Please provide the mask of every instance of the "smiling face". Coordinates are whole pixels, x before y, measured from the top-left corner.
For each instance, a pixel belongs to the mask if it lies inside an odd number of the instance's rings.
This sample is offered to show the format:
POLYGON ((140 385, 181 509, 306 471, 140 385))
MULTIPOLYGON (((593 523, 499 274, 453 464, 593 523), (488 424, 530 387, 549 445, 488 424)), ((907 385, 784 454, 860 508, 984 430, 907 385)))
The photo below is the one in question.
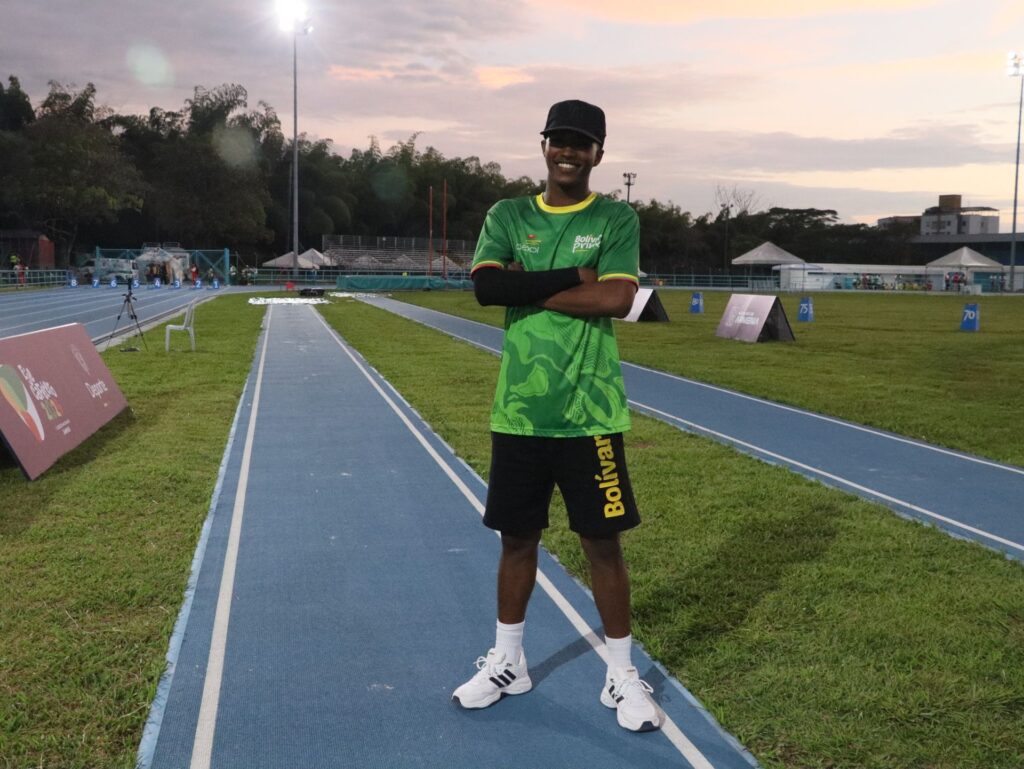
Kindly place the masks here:
POLYGON ((564 130, 556 130, 547 134, 541 145, 548 171, 547 186, 545 197, 547 203, 554 206, 569 205, 582 201, 590 194, 589 181, 591 170, 601 162, 603 151, 599 144, 589 137, 574 131, 564 130))

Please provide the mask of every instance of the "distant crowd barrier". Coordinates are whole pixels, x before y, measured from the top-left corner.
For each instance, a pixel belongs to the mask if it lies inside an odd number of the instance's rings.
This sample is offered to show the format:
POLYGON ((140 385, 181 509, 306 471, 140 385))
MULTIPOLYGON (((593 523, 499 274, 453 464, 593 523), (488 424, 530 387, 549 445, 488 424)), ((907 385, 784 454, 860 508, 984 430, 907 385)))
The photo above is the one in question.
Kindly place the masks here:
POLYGON ((339 290, 372 292, 379 291, 406 290, 418 290, 469 289, 473 286, 471 279, 447 279, 435 276, 415 275, 400 276, 396 275, 354 275, 350 276, 338 276, 336 286, 339 290))
POLYGON ((27 269, 22 274, 16 270, 0 270, 0 287, 18 288, 23 287, 43 287, 67 285, 70 273, 66 270, 47 270, 27 269))

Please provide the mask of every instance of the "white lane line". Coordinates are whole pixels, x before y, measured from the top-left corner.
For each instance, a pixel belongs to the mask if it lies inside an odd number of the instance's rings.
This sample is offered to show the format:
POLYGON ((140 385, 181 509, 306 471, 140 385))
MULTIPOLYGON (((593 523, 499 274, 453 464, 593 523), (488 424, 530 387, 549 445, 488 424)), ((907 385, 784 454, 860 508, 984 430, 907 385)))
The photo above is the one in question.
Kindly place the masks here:
POLYGON ((686 426, 695 432, 712 436, 723 442, 743 447, 760 455, 772 458, 790 467, 798 468, 851 488, 967 531, 1024 552, 1024 545, 963 523, 911 503, 859 484, 850 480, 758 446, 709 429, 653 407, 630 399, 631 404, 645 411, 657 414, 666 421, 675 422, 686 426))
POLYGON ((144 729, 137 755, 136 769, 151 769, 166 709, 191 611, 195 597, 197 583, 207 549, 214 516, 219 503, 244 404, 244 397, 239 399, 230 429, 226 448, 223 454, 210 504, 193 557, 191 568, 185 590, 184 600, 173 629, 166 655, 166 669, 160 680, 144 729))
MULTIPOLYGON (((639 371, 661 376, 695 386, 833 424, 952 457, 1017 474, 1024 475, 1024 469, 937 446, 825 415, 758 397, 629 362, 623 361, 622 365, 639 371)), ((425 320, 410 317, 400 312, 396 312, 404 317, 472 344, 500 355, 500 351, 485 344, 467 338, 430 324, 425 320)), ((443 319, 452 319, 483 326, 501 332, 499 328, 486 324, 395 300, 390 301, 438 315, 443 319)))
MULTIPOLYGON (((484 504, 466 485, 450 466, 437 452, 422 433, 403 412, 351 351, 340 337, 318 312, 318 318, 337 343, 431 457, 481 516, 484 512, 484 504)), ((537 582, 569 620, 582 637, 587 640, 607 664, 608 658, 604 643, 600 640, 595 632, 543 572, 538 567, 537 582)), ((695 769, 715 769, 711 763, 662 710, 664 720, 662 731, 672 744, 695 769)))
MULTIPOLYGON (((1024 552, 1024 545, 919 506, 840 476, 773 452, 754 444, 690 421, 630 398, 630 405, 670 423, 685 425, 693 431, 713 437, 719 441, 742 446, 764 457, 770 457, 790 467, 798 468, 841 484, 877 499, 882 500, 973 533, 980 537, 1024 552)), ((623 366, 666 377, 760 403, 785 411, 905 443, 955 458, 1024 475, 1023 469, 953 452, 941 447, 865 427, 761 398, 656 370, 623 362, 623 366)), ((405 316, 412 321, 497 354, 502 354, 492 347, 431 326, 420 318, 405 316)))
MULTIPOLYGON (((392 313, 423 326, 433 331, 442 333, 500 357, 501 352, 486 343, 466 337, 447 329, 443 329, 430 323, 425 319, 414 317, 392 309, 381 303, 371 301, 367 299, 361 299, 364 303, 392 313)), ((486 324, 458 317, 458 320, 483 326, 493 331, 500 330, 486 324)), ((433 313, 445 318, 456 317, 412 305, 407 306, 433 313)), ((387 300, 400 305, 404 304, 395 300, 387 300)))
POLYGON ((622 362, 623 367, 629 367, 721 393, 793 413, 873 435, 952 457, 1017 474, 1024 475, 1024 468, 1004 464, 926 443, 836 418, 720 387, 632 363, 622 362))
POLYGON ((267 349, 270 335, 273 306, 268 309, 264 338, 257 375, 253 392, 253 400, 243 452, 228 541, 214 621, 203 692, 190 765, 191 769, 210 769, 214 735, 222 681, 227 637, 239 545, 254 437, 267 349))

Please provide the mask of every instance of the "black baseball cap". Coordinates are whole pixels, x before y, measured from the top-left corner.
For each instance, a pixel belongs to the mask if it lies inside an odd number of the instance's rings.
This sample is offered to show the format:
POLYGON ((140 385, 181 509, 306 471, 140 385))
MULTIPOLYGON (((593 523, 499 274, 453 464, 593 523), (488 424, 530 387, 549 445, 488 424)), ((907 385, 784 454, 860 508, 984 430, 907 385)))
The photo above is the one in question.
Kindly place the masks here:
POLYGON ((545 136, 549 133, 558 130, 571 130, 584 135, 603 145, 606 134, 605 114, 599 107, 580 100, 569 100, 556 103, 549 110, 545 127, 541 134, 545 136))

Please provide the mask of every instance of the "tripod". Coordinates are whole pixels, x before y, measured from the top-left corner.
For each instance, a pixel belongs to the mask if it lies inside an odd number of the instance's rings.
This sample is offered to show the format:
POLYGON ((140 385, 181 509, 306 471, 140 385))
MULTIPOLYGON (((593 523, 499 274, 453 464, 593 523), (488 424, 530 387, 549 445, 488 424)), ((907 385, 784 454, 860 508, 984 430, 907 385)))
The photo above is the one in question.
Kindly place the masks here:
MULTIPOLYGON (((115 321, 114 327, 109 337, 111 341, 114 337, 119 323, 123 315, 127 312, 129 317, 135 324, 139 338, 141 338, 148 353, 148 347, 134 307, 134 298, 132 289, 132 285, 129 281, 127 293, 123 294, 124 300, 115 321)), ((139 348, 135 347, 122 346, 120 350, 124 352, 139 351, 139 348)))

